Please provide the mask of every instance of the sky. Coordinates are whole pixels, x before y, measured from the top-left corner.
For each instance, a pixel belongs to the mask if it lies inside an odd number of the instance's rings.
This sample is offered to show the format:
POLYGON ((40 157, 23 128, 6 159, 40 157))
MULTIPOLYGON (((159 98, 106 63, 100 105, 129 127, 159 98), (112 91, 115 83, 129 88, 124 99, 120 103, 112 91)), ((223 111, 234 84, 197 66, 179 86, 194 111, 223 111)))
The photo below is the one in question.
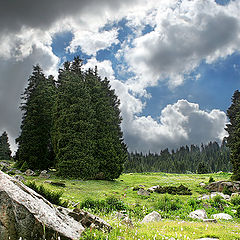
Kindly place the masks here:
POLYGON ((86 0, 53 0, 49 1, 15 0, 10 1, 0 0, 0 133, 4 131, 8 132, 12 150, 16 150, 15 138, 19 136, 22 114, 19 108, 21 102, 20 98, 31 74, 33 65, 39 64, 47 75, 52 74, 57 78, 58 70, 66 60, 71 61, 77 55, 84 59, 84 69, 97 65, 100 77, 107 77, 121 102, 120 108, 123 119, 121 126, 129 151, 158 152, 165 148, 174 149, 183 145, 207 143, 211 141, 216 141, 220 143, 227 134, 224 128, 228 120, 226 114, 228 108, 231 104, 231 98, 235 90, 239 89, 240 83, 240 0, 234 0, 86 0))

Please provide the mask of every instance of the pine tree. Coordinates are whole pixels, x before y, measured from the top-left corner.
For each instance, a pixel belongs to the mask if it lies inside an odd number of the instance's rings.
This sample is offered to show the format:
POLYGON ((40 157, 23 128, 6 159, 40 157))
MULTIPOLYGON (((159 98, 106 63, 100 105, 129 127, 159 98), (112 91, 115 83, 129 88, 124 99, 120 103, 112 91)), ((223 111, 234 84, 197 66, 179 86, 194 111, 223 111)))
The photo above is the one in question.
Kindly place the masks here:
POLYGON ((8 140, 8 136, 6 131, 3 131, 5 132, 1 135, 0 140, 0 160, 10 160, 11 158, 11 154, 10 145, 8 140))
POLYGON ((230 158, 232 163, 233 169, 233 174, 232 178, 235 180, 240 180, 240 91, 236 90, 233 95, 232 99, 232 103, 228 110, 227 111, 227 115, 231 123, 227 124, 226 131, 227 131, 229 135, 227 138, 227 144, 230 148, 231 153, 230 158))
POLYGON ((43 73, 41 68, 38 65, 33 67, 33 72, 28 81, 28 85, 24 92, 22 98, 23 102, 21 108, 23 115, 21 127, 21 134, 16 140, 19 146, 17 154, 18 156, 18 164, 20 167, 23 165, 34 170, 37 169, 46 169, 54 165, 54 159, 51 140, 50 134, 52 125, 52 109, 54 100, 55 90, 55 85, 53 77, 46 78, 43 73))

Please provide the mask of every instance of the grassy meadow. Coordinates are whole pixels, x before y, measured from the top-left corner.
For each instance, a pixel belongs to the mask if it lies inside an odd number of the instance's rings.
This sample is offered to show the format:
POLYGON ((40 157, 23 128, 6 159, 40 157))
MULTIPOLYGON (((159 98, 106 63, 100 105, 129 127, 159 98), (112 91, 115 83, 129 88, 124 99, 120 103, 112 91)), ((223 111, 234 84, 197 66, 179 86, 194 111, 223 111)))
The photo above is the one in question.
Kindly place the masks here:
POLYGON ((103 218, 113 226, 113 230, 109 233, 105 233, 96 230, 92 231, 88 230, 81 239, 117 239, 188 239, 196 239, 204 237, 223 239, 240 239, 240 219, 236 212, 239 203, 232 204, 232 203, 219 198, 205 201, 198 200, 198 197, 205 193, 209 193, 205 189, 199 186, 200 182, 208 183, 211 175, 215 181, 224 180, 230 180, 231 174, 225 173, 203 174, 179 174, 157 173, 131 173, 121 175, 119 179, 113 181, 87 180, 89 181, 63 179, 52 176, 49 180, 54 181, 60 181, 66 184, 66 188, 60 187, 56 187, 43 182, 47 180, 37 177, 26 177, 27 180, 34 181, 38 184, 42 184, 47 188, 53 191, 63 191, 62 199, 69 201, 70 208, 75 204, 103 218), (178 186, 182 184, 192 190, 192 195, 178 195, 151 193, 150 196, 139 196, 133 188, 140 185, 145 189, 155 185, 168 186, 178 186), (200 221, 191 219, 188 216, 191 211, 205 208, 209 218, 215 213, 224 212, 231 215, 234 219, 228 221, 220 220, 216 223, 204 223, 200 221), (163 219, 159 222, 144 224, 140 222, 144 216, 153 211, 158 211, 161 215, 163 219), (116 216, 116 211, 120 211, 129 215, 133 223, 133 227, 124 225, 116 216))

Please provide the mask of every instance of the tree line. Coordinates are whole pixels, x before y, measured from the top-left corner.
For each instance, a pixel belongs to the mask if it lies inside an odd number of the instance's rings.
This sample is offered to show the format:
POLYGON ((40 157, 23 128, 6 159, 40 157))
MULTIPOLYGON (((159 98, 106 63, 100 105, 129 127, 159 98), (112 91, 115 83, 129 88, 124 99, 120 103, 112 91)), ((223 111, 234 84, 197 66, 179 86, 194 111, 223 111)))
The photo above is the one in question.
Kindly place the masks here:
POLYGON ((11 153, 9 141, 7 132, 5 130, 2 135, 0 137, 0 160, 10 160, 11 158, 11 153))
POLYGON ((164 149, 159 153, 152 153, 150 152, 146 154, 134 152, 128 154, 128 159, 125 164, 125 172, 156 172, 179 173, 206 173, 222 171, 227 172, 232 170, 232 166, 230 160, 230 151, 226 144, 224 140, 220 147, 217 142, 210 142, 209 144, 205 145, 202 144, 200 147, 196 145, 187 146, 183 146, 174 151, 169 152, 168 148, 164 149))
POLYGON ((17 166, 23 170, 28 168, 33 169, 47 169, 52 167, 56 168, 60 176, 87 179, 114 179, 119 177, 123 170, 123 165, 127 157, 127 149, 123 139, 123 135, 120 126, 122 120, 119 108, 120 101, 111 87, 107 78, 102 80, 97 73, 97 68, 84 71, 82 69, 83 62, 78 56, 71 62, 65 62, 63 69, 59 70, 58 80, 54 80, 53 76, 45 77, 42 70, 38 65, 34 66, 32 74, 28 80, 28 85, 22 96, 22 100, 21 109, 23 113, 21 128, 21 135, 15 140, 18 144, 18 149, 16 155, 17 166))

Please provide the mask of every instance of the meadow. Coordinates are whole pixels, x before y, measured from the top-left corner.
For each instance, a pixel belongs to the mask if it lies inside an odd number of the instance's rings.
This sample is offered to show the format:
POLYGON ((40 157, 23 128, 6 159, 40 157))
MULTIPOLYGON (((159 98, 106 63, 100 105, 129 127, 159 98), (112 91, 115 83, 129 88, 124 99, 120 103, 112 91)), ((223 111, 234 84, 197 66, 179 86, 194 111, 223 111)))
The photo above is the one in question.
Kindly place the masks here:
POLYGON ((240 239, 240 220, 237 209, 240 203, 227 202, 220 198, 204 201, 198 199, 199 196, 208 193, 206 189, 200 187, 199 183, 203 182, 207 184, 211 176, 215 181, 224 180, 230 180, 231 174, 227 173, 201 174, 179 174, 157 173, 130 173, 126 174, 122 174, 119 179, 112 181, 90 180, 86 181, 78 180, 68 180, 55 177, 54 174, 47 180, 54 181, 65 183, 66 187, 61 187, 53 186, 45 182, 46 180, 38 177, 26 177, 27 180, 35 181, 37 185, 41 184, 48 189, 52 191, 62 191, 62 200, 68 200, 70 208, 76 205, 99 216, 108 222, 113 226, 113 230, 109 233, 95 230, 87 230, 84 234, 81 239, 113 239, 111 240, 123 239, 196 239, 205 237, 221 239, 240 239), (152 186, 158 185, 165 186, 178 186, 182 184, 191 190, 192 195, 179 195, 152 193, 148 196, 139 196, 136 191, 132 191, 134 187, 140 187, 147 189, 152 186), (205 209, 210 219, 213 213, 225 212, 231 215, 234 219, 228 221, 220 220, 216 223, 206 223, 189 218, 189 213, 197 209, 205 209), (141 223, 142 218, 152 211, 156 211, 160 213, 162 217, 162 221, 145 224, 141 223), (116 212, 121 212, 128 215, 131 219, 133 223, 133 227, 123 224, 120 219, 116 218, 116 212))

